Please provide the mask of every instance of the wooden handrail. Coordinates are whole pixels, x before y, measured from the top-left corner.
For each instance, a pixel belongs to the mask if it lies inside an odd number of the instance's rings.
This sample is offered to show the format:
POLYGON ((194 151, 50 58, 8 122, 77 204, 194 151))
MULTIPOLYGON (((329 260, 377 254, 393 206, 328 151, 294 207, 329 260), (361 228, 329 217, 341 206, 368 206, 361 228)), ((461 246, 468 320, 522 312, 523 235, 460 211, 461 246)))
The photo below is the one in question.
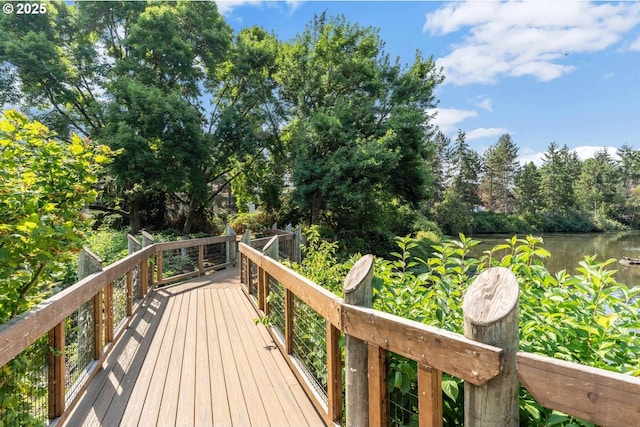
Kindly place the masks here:
MULTIPOLYGON (((418 362, 418 402, 420 426, 442 426, 441 372, 446 372, 479 387, 500 375, 504 368, 504 349, 477 342, 464 336, 368 308, 350 305, 332 293, 246 244, 240 243, 241 266, 257 265, 259 281, 265 282, 269 276, 324 318, 327 324, 327 392, 326 401, 318 397, 304 374, 299 371, 299 362, 289 355, 290 343, 282 343, 279 336, 270 330, 275 341, 326 422, 331 426, 342 418, 340 356, 337 344, 340 333, 351 335, 368 343, 369 357, 369 383, 367 392, 369 396, 369 426, 388 426, 387 353, 392 352, 418 362)), ((517 352, 517 378, 543 406, 604 426, 640 425, 640 378, 528 353, 517 352)), ((257 310, 265 316, 259 301, 254 301, 257 310)), ((265 290, 258 300, 266 298, 265 290)), ((285 298, 285 304, 291 304, 290 298, 285 298)), ((244 275, 250 284, 250 274, 244 275)), ((287 313, 292 309, 285 306, 287 313)))
MULTIPOLYGON (((65 398, 65 337, 65 320, 87 302, 92 303, 94 342, 91 356, 99 362, 103 361, 144 299, 149 293, 150 288, 149 283, 152 279, 149 268, 153 258, 157 257, 156 268, 158 272, 158 277, 162 278, 162 252, 168 250, 198 247, 198 271, 186 275, 201 274, 211 269, 203 266, 204 249, 206 245, 229 243, 231 263, 235 260, 236 235, 220 236, 170 242, 154 243, 152 236, 143 232, 142 248, 122 259, 97 272, 91 274, 69 287, 43 301, 28 311, 0 325, 0 367, 4 366, 43 336, 48 335, 51 348, 55 350, 49 354, 49 418, 63 417, 69 412, 65 398), (126 302, 125 310, 126 316, 121 325, 114 325, 112 299, 113 283, 120 278, 124 279, 126 302), (136 296, 133 291, 134 270, 139 271, 140 289, 136 296), (141 299, 134 307, 134 299, 141 299)), ((88 381, 99 367, 100 363, 95 363, 89 374, 84 377, 84 381, 88 381)), ((163 278, 164 284, 174 278, 163 278)), ((74 400, 81 393, 76 393, 74 400)), ((81 389, 89 385, 85 383, 81 389)))

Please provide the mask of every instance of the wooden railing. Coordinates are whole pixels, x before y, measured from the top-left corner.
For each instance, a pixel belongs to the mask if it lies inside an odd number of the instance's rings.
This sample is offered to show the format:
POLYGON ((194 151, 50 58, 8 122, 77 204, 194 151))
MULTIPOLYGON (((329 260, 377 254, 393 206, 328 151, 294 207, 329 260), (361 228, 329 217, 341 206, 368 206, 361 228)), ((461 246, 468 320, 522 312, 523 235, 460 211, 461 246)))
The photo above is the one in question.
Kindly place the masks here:
MULTIPOLYGON (((12 370, 10 362, 26 351, 29 358, 33 356, 32 346, 48 336, 48 341, 38 347, 44 348, 44 365, 31 368, 44 374, 40 378, 31 380, 45 390, 45 401, 36 396, 31 406, 45 407, 34 416, 45 424, 47 419, 61 422, 75 403, 148 295, 153 286, 159 286, 218 269, 233 266, 236 258, 236 236, 228 229, 228 235, 224 236, 170 242, 154 243, 151 236, 143 232, 142 243, 129 235, 129 256, 102 269, 100 261, 87 252, 80 259, 80 275, 87 275, 78 282, 42 302, 29 311, 0 326, 0 385, 7 383, 12 370), (87 322, 90 328, 69 341, 68 330, 81 328, 87 322), (86 354, 80 358, 81 348, 86 354), (76 359, 86 361, 76 364, 76 359)), ((20 421, 14 420, 10 425, 21 425, 20 421)), ((0 404, 2 399, 8 397, 0 395, 0 404)))
MULTIPOLYGON (((489 270, 475 280, 465 298, 465 337, 372 309, 351 304, 281 264, 267 246, 261 251, 241 242, 239 250, 242 286, 268 324, 272 336, 327 424, 389 426, 389 395, 387 388, 388 356, 391 352, 417 362, 418 390, 418 418, 420 426, 443 426, 441 376, 443 372, 465 380, 465 426, 518 426, 518 391, 520 382, 541 405, 602 426, 640 426, 640 378, 615 373, 517 350, 517 282, 502 271, 489 270), (304 355, 295 349, 300 339, 296 332, 298 323, 308 322, 313 313, 324 323, 324 331, 323 345, 326 385, 318 386, 310 367, 305 365, 304 355), (344 360, 355 365, 344 367, 339 341, 341 335, 358 340, 366 346, 367 353, 362 366, 349 355, 344 360), (343 413, 343 369, 346 374, 346 417, 343 413), (510 328, 505 335, 516 340, 508 342, 494 334, 510 328), (350 373, 359 371, 367 380, 349 379, 350 373), (477 340, 485 337, 497 347, 475 341, 471 337, 477 340), (361 388, 349 391, 353 384, 361 388)), ((357 286, 371 278, 372 262, 365 257, 356 264, 346 279, 345 288, 357 286)))

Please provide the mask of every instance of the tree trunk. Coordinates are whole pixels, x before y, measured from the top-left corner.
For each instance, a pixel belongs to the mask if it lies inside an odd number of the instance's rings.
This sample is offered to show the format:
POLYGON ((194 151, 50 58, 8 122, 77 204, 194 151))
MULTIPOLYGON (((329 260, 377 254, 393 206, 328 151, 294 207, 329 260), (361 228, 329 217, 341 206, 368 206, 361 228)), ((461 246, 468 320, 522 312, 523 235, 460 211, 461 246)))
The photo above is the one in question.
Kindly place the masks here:
POLYGON ((141 229, 141 220, 140 201, 139 199, 130 201, 130 207, 129 211, 130 213, 129 218, 132 235, 136 233, 141 229))
POLYGON ((322 194, 320 190, 315 190, 311 197, 311 225, 315 225, 319 224, 320 220, 320 216, 322 205, 323 199, 322 194))
POLYGON ((190 234, 197 205, 196 199, 192 196, 190 199, 189 205, 187 209, 186 214, 185 220, 182 233, 183 236, 186 236, 190 234))

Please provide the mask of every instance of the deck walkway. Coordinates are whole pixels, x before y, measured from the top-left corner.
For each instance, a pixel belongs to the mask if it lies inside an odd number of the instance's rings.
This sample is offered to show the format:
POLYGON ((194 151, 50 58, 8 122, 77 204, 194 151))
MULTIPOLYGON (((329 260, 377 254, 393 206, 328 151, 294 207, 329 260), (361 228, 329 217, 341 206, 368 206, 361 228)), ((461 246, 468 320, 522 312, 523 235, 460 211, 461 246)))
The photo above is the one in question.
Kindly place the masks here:
POLYGON ((253 324, 257 314, 240 287, 237 269, 222 271, 153 292, 111 353, 64 425, 69 426, 231 426, 239 427, 298 426, 325 426, 264 326, 253 324))

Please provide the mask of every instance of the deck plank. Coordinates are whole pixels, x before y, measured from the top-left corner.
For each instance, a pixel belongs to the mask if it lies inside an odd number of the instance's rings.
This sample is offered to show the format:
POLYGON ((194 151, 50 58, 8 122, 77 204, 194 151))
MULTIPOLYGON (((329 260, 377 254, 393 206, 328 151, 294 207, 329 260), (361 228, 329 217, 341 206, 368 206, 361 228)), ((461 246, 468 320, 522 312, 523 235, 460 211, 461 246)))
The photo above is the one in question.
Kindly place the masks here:
POLYGON ((74 410, 62 425, 75 426, 144 426, 153 425, 242 427, 297 426, 321 426, 325 425, 301 387, 264 326, 253 324, 257 314, 239 286, 237 270, 227 270, 155 291, 106 360, 74 410))

